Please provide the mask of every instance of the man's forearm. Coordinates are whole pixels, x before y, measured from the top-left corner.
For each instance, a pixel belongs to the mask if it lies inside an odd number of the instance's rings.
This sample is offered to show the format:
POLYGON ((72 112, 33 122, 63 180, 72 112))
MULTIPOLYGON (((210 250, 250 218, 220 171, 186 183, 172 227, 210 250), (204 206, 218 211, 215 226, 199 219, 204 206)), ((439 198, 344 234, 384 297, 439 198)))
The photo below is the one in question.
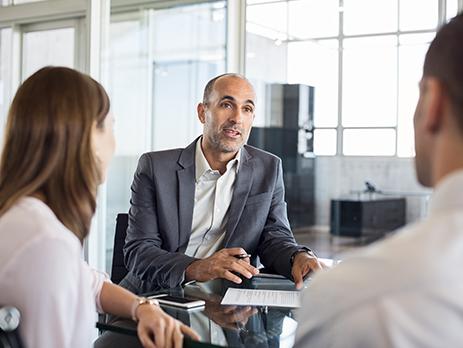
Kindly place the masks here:
POLYGON ((178 252, 169 252, 150 245, 132 245, 127 250, 127 259, 128 267, 131 272, 136 278, 150 282, 155 286, 171 288, 179 285, 183 282, 186 269, 196 259, 178 252))

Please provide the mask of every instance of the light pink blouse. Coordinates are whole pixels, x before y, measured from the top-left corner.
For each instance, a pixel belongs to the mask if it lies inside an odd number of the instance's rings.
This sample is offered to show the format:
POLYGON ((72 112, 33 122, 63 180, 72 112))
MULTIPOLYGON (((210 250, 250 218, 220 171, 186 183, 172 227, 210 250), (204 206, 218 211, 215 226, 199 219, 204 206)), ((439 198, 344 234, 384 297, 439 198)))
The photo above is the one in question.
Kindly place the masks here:
POLYGON ((106 275, 91 269, 82 258, 82 247, 77 237, 60 222, 48 206, 36 198, 27 197, 22 199, 0 218, 0 304, 15 306, 21 311, 20 333, 26 347, 61 347, 91 347, 95 332, 96 310, 101 311, 99 297, 103 282, 107 279, 106 275))

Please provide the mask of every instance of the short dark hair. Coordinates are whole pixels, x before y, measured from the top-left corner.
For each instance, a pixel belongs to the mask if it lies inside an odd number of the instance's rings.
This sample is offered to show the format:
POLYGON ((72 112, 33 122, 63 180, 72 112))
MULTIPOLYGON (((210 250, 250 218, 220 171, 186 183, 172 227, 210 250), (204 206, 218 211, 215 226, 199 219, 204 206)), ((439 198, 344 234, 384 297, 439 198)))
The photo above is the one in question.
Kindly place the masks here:
POLYGON ((463 130, 463 13, 460 13, 438 31, 427 52, 424 63, 423 72, 423 77, 436 77, 443 85, 449 98, 461 130, 463 130))
POLYGON ((208 104, 209 99, 214 87, 216 81, 221 78, 224 77, 234 77, 242 79, 248 82, 250 81, 244 76, 240 74, 236 73, 225 73, 215 77, 208 82, 205 87, 203 95, 203 104, 208 104))

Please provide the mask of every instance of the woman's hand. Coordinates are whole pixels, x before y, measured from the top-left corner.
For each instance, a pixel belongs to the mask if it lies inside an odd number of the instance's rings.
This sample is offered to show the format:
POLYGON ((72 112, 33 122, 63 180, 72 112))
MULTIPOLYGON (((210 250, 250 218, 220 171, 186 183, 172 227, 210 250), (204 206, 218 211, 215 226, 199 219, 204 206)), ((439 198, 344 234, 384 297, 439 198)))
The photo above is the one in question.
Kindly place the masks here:
POLYGON ((166 314, 159 306, 148 304, 142 304, 136 310, 136 316, 139 320, 137 328, 138 336, 142 344, 146 348, 179 348, 183 346, 183 338, 185 334, 196 340, 200 340, 199 335, 193 330, 179 321, 166 314))

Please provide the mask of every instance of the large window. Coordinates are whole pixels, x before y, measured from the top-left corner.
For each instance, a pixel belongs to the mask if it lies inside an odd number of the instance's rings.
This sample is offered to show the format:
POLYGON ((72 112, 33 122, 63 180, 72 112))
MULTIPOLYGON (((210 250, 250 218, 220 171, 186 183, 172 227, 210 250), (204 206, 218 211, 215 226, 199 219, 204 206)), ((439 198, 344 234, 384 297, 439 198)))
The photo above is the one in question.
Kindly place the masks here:
POLYGON ((9 26, 0 29, 0 138, 3 137, 3 128, 11 100, 15 92, 14 88, 37 70, 47 65, 65 66, 73 68, 80 68, 84 65, 81 57, 78 53, 81 49, 79 41, 82 19, 50 21, 16 25, 14 30, 9 26))
POLYGON ((44 27, 43 25, 37 26, 29 26, 24 28, 22 40, 22 81, 41 68, 47 65, 64 66, 72 68, 76 68, 76 41, 76 28, 68 24, 63 23, 62 25, 55 27, 48 24, 44 27))
POLYGON ((254 81, 261 96, 265 97, 265 83, 297 83, 315 86, 314 111, 314 151, 316 155, 392 156, 409 157, 414 155, 412 116, 418 93, 417 85, 420 78, 424 55, 439 25, 457 13, 458 1, 454 0, 291 0, 271 1, 247 0, 247 43, 246 72, 254 81))

